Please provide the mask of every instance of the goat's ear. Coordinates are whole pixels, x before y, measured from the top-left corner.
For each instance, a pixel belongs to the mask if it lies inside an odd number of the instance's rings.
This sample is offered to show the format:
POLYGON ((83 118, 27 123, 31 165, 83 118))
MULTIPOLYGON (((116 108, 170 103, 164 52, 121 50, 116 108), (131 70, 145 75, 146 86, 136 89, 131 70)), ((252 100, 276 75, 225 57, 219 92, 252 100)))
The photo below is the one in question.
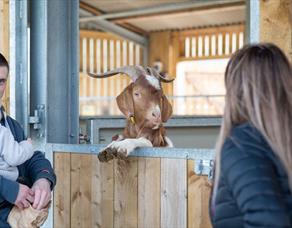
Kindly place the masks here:
POLYGON ((132 113, 133 115, 134 111, 133 101, 132 92, 132 83, 124 89, 120 95, 118 95, 116 99, 117 103, 118 106, 120 110, 126 117, 127 118, 129 118, 132 113))
POLYGON ((162 122, 167 122, 167 120, 171 117, 172 113, 172 106, 164 94, 162 97, 162 122))

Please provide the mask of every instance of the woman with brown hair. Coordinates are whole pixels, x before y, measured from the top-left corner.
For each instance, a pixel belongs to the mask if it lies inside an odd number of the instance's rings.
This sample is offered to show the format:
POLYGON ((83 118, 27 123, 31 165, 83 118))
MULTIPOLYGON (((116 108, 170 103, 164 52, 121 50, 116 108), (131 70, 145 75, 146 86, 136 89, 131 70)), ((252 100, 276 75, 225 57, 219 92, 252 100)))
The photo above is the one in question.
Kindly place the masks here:
POLYGON ((292 72, 291 65, 282 51, 276 46, 272 44, 266 44, 248 45, 237 51, 231 58, 225 71, 226 100, 222 126, 216 150, 216 164, 215 177, 210 210, 211 219, 214 227, 292 227, 292 197, 291 193, 292 185, 292 72))

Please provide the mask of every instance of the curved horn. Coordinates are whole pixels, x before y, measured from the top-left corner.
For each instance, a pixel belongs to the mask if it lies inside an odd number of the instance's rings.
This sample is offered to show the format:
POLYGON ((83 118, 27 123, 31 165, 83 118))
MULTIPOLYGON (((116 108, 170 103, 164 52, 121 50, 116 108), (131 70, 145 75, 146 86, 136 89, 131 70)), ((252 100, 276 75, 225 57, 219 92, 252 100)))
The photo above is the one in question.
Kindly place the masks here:
POLYGON ((161 75, 157 70, 153 68, 147 67, 147 71, 152 75, 154 76, 161 81, 165 83, 169 83, 173 81, 175 78, 171 78, 170 80, 170 78, 166 78, 165 75, 161 75))
POLYGON ((136 81, 139 76, 146 73, 143 67, 139 66, 124 66, 126 67, 122 67, 106 72, 101 74, 87 73, 90 77, 97 78, 105 78, 113 76, 120 73, 125 74, 126 74, 134 81, 136 81))

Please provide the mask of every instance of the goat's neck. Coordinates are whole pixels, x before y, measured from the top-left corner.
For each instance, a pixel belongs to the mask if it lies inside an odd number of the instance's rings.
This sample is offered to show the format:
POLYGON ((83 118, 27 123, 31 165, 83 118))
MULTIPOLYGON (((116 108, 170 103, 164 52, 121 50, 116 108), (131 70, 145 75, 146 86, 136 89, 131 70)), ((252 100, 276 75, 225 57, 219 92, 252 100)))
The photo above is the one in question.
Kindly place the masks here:
POLYGON ((149 128, 142 128, 142 129, 137 125, 130 122, 127 122, 127 124, 124 130, 124 132, 123 136, 126 138, 136 138, 143 137, 149 140, 153 145, 154 146, 166 146, 165 137, 164 139, 165 134, 165 130, 164 127, 159 127, 159 128, 154 130, 149 128))

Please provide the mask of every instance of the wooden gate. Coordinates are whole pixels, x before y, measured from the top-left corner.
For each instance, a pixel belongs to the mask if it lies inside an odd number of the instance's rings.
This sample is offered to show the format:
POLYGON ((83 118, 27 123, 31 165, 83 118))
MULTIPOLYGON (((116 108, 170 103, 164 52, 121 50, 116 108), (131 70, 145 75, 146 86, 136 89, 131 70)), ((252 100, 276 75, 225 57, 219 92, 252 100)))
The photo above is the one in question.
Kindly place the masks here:
POLYGON ((121 161, 115 160, 108 163, 100 163, 96 155, 56 152, 54 155, 54 164, 58 179, 58 183, 54 192, 54 227, 80 227, 84 228, 99 227, 134 227, 152 227, 181 228, 185 227, 204 228, 211 227, 208 212, 208 206, 210 191, 210 185, 206 177, 198 176, 194 173, 194 160, 170 158, 138 157, 131 157, 126 161, 121 161))

